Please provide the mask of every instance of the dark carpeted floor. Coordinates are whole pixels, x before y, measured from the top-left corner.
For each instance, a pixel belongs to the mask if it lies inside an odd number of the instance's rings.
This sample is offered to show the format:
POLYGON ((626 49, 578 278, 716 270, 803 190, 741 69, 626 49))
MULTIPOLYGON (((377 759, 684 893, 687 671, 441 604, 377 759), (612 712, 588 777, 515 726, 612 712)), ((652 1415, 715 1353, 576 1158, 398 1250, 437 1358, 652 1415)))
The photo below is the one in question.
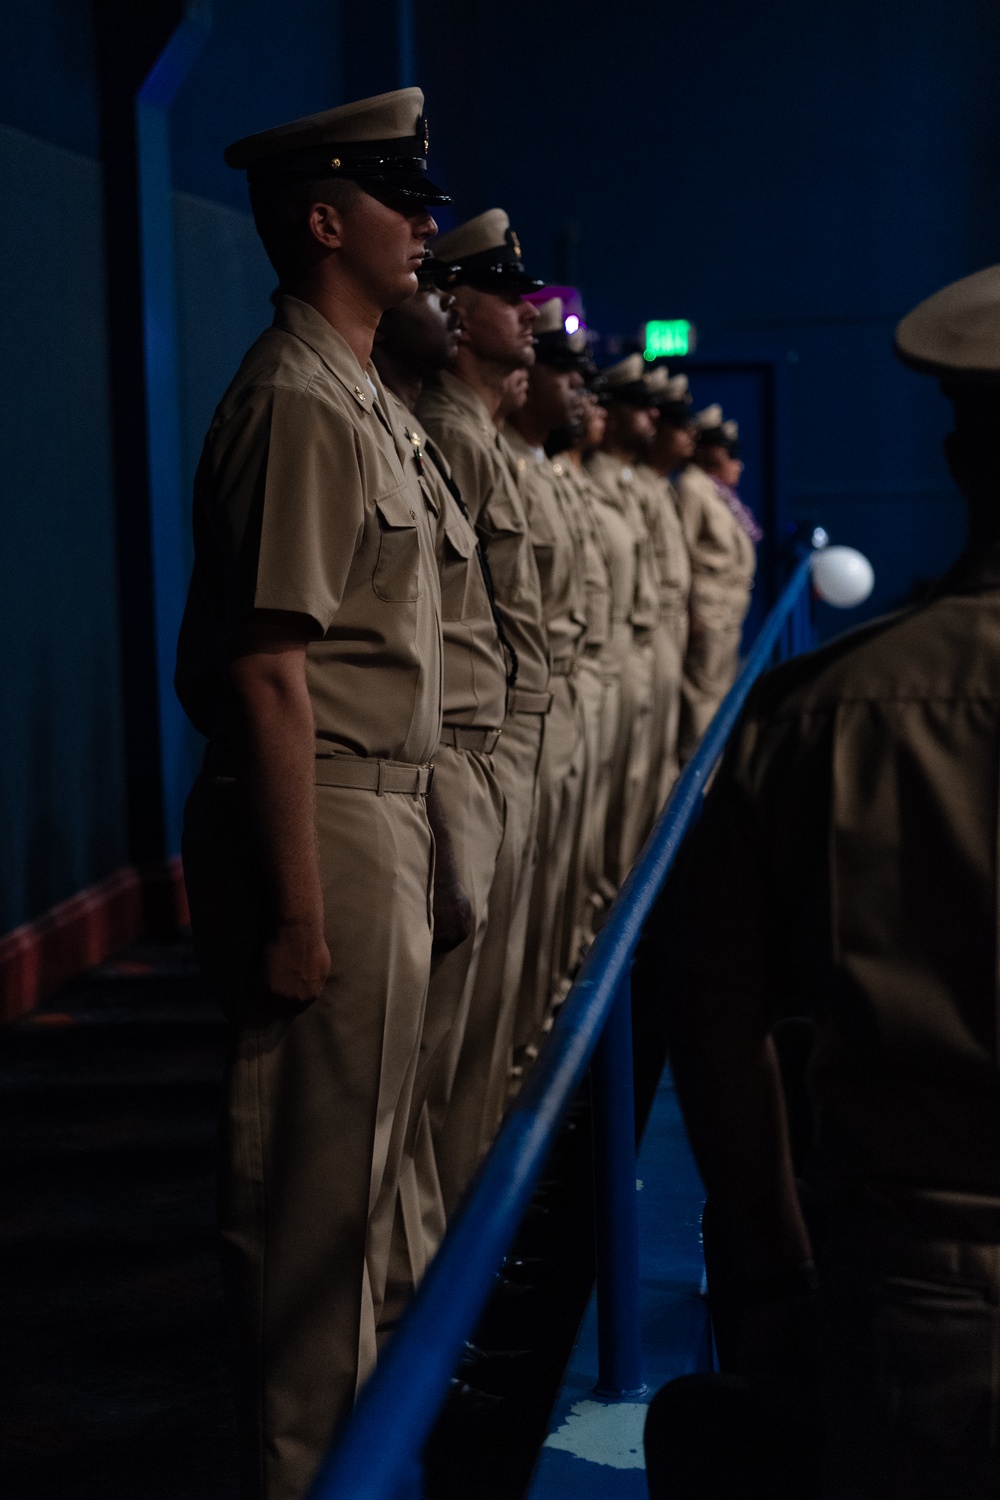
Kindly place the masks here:
POLYGON ((141 1496, 145 1500, 234 1497, 231 1410, 226 1376, 214 1225, 214 1133, 226 1027, 203 990, 186 943, 139 944, 69 987, 44 1008, 0 1034, 0 1152, 6 1165, 0 1225, 0 1467, 8 1500, 141 1496))
MULTIPOLYGON (((236 1500, 230 1403, 214 1225, 214 1135, 227 1027, 203 987, 186 942, 141 943, 73 984, 29 1018, 0 1032, 0 1152, 6 1167, 0 1223, 0 1468, 4 1500, 119 1500, 236 1500)), ((582 1099, 563 1131, 543 1184, 475 1338, 493 1356, 462 1371, 484 1394, 455 1393, 426 1451, 427 1500, 520 1500, 528 1481, 592 1280, 588 1109, 582 1099)))

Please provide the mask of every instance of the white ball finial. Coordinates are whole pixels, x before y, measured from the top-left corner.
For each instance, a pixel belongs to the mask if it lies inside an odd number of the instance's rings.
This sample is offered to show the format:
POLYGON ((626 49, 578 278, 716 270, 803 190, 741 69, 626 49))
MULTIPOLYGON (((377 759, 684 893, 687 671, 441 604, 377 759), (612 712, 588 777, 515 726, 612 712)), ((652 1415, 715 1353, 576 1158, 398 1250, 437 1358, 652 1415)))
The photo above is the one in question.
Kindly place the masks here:
POLYGON ((829 546, 814 555, 812 561, 812 577, 816 592, 822 600, 838 608, 853 608, 865 601, 872 592, 875 580, 874 571, 868 559, 856 549, 843 546, 829 546))

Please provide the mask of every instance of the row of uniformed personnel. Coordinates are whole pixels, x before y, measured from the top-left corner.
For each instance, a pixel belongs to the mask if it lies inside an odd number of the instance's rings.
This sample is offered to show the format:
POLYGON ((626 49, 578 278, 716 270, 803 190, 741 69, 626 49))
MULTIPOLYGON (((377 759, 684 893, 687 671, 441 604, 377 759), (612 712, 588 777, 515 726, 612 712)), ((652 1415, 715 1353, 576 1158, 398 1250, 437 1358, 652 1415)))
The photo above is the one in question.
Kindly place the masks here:
POLYGON ((177 691, 209 748, 186 812, 184 856, 196 944, 234 1023, 224 1123, 221 1207, 225 1277, 235 1336, 246 1494, 284 1500, 303 1494, 334 1428, 366 1378, 496 1130, 513 1077, 531 1057, 606 902, 622 880, 675 774, 731 681, 754 568, 752 524, 731 489, 739 470, 718 408, 705 415, 701 455, 715 472, 689 465, 676 496, 665 476, 692 455, 685 385, 630 358, 607 372, 603 407, 583 394, 588 362, 555 300, 536 311, 516 238, 497 209, 438 239, 428 205, 449 200, 428 178, 422 93, 408 88, 241 140, 225 156, 247 172, 256 225, 279 279, 274 323, 250 349, 215 413, 195 482, 195 565, 178 653, 177 691))

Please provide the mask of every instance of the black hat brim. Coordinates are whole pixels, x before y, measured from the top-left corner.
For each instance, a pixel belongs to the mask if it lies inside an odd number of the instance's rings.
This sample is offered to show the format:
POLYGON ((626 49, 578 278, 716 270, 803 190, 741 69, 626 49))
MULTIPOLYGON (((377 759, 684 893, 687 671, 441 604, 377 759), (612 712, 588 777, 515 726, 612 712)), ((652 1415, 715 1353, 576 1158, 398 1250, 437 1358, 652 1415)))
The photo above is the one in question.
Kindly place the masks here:
POLYGON ((656 403, 659 409, 662 420, 670 425, 677 427, 688 427, 694 419, 690 402, 678 401, 660 401, 656 403))
POLYGON ((457 284, 466 284, 485 291, 501 292, 508 291, 524 295, 542 289, 545 284, 544 280, 531 277, 524 272, 513 268, 505 267, 497 272, 481 271, 474 271, 464 274, 460 271, 457 284))
POLYGON ((637 408, 655 408, 658 404, 654 393, 650 392, 641 381, 615 387, 607 386, 605 392, 605 399, 607 404, 619 401, 637 408))
POLYGON ((580 353, 567 348, 564 344, 547 343, 544 335, 536 339, 535 348, 536 361, 559 371, 577 371, 584 376, 588 375, 593 366, 586 352, 580 353))
POLYGON ((484 291, 497 293, 514 292, 522 296, 541 289, 545 285, 544 281, 531 277, 518 267, 500 264, 494 267, 468 266, 460 262, 452 263, 440 262, 441 270, 425 273, 433 276, 438 285, 449 289, 463 284, 484 291))
POLYGON ((377 197, 381 193, 399 197, 416 206, 436 206, 452 203, 451 197, 425 173, 410 167, 383 169, 377 172, 366 171, 362 166, 355 169, 345 166, 338 172, 339 176, 348 178, 377 197))
POLYGON ((699 429, 696 440, 698 448, 722 448, 733 458, 740 458, 739 442, 738 438, 731 438, 720 428, 699 429))

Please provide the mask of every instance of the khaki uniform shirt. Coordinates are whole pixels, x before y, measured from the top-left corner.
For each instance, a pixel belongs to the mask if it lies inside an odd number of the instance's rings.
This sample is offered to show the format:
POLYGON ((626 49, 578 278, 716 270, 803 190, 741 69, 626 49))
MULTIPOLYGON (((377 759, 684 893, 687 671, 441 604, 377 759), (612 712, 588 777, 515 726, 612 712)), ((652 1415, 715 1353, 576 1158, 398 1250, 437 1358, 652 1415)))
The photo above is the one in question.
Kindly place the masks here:
POLYGON ((660 617, 659 585, 651 540, 640 503, 639 490, 634 470, 609 454, 597 451, 588 459, 586 469, 593 483, 624 518, 632 535, 635 554, 635 588, 629 621, 635 630, 650 630, 656 626, 660 617))
POLYGON ((441 588, 443 652, 444 724, 459 727, 501 728, 506 711, 508 661, 500 641, 479 554, 479 542, 474 526, 463 512, 442 473, 451 476, 446 461, 417 420, 392 393, 388 393, 395 419, 413 446, 413 458, 430 507, 437 520, 436 552, 441 588))
POLYGON ((711 479, 698 465, 691 463, 682 471, 677 488, 679 512, 691 559, 691 610, 709 625, 727 626, 740 624, 746 615, 756 570, 756 550, 753 542, 733 515, 711 479))
POLYGON ((543 619, 540 583, 524 505, 501 447, 500 435, 480 397, 466 383, 443 371, 437 385, 425 387, 416 412, 429 435, 443 452, 486 549, 506 633, 518 656, 518 690, 545 693, 549 683, 549 654, 543 619))
POLYGON ((525 505, 541 586, 544 619, 554 669, 570 666, 582 648, 586 627, 584 534, 573 504, 573 498, 542 449, 532 448, 514 427, 508 427, 501 441, 507 450, 525 505))
POLYGON ((314 307, 280 294, 272 327, 253 344, 214 415, 197 472, 194 505, 195 565, 178 647, 176 689, 194 726, 225 748, 228 736, 228 670, 234 631, 253 610, 285 611, 310 617, 317 637, 306 649, 306 676, 319 740, 339 752, 419 764, 430 760, 439 738, 442 695, 440 597, 432 522, 404 434, 392 426, 391 407, 373 366, 363 372, 347 344, 314 307))
POLYGON ((597 512, 600 502, 596 491, 582 467, 561 456, 552 461, 553 473, 572 497, 582 534, 582 557, 586 630, 584 645, 586 656, 597 656, 606 648, 611 638, 613 603, 613 579, 607 547, 597 512))
POLYGON ((1000 1194, 1000 883, 998 861, 1000 765, 1000 545, 961 561, 928 604, 861 629, 762 678, 749 701, 666 904, 670 922, 653 913, 646 941, 661 950, 644 969, 665 996, 679 982, 686 1007, 697 1007, 709 995, 737 995, 764 1013, 809 1010, 819 1026, 811 1079, 819 1110, 816 1170, 823 1178, 893 1190, 1000 1194))
POLYGON ((619 508, 594 484, 585 468, 583 472, 584 482, 589 485, 593 503, 593 515, 600 532, 611 578, 611 617, 612 635, 616 644, 616 656, 627 650, 632 634, 631 618, 636 595, 637 555, 633 530, 619 508))
POLYGON ((640 499, 656 562, 662 616, 687 615, 691 582, 691 562, 686 539, 680 518, 677 494, 672 484, 649 466, 640 464, 635 470, 640 487, 640 499))

